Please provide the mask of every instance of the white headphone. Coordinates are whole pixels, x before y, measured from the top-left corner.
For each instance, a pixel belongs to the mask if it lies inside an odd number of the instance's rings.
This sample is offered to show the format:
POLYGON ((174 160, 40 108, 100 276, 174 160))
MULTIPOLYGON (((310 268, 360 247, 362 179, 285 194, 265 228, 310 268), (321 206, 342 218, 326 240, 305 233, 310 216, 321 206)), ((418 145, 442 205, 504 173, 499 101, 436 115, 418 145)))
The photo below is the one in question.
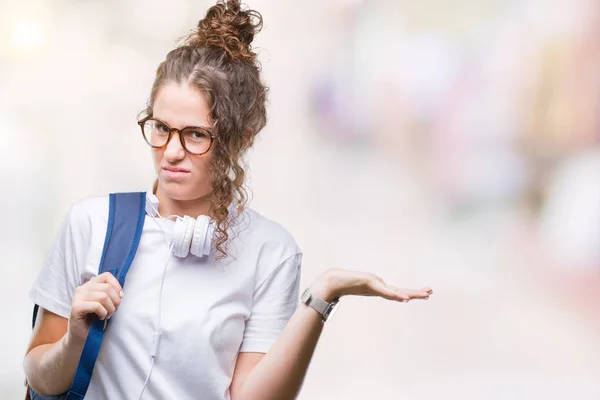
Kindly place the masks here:
MULTIPOLYGON (((187 215, 183 217, 177 216, 170 216, 163 218, 158 211, 158 206, 159 200, 150 190, 146 194, 146 213, 155 219, 158 217, 164 219, 176 218, 173 230, 170 236, 170 242, 173 247, 173 254, 178 257, 184 258, 190 253, 198 257, 206 256, 210 254, 211 244, 211 239, 213 231, 213 226, 209 217, 205 215, 200 215, 195 219, 187 215)), ((159 227, 162 229, 159 222, 159 227)))
POLYGON ((148 215, 151 216, 164 235, 166 240, 169 244, 169 255, 163 271, 159 295, 159 306, 155 332, 154 333, 150 352, 151 360, 149 371, 142 387, 140 395, 138 399, 142 399, 144 392, 152 373, 154 363, 158 354, 161 332, 162 297, 164 284, 171 253, 178 257, 185 257, 190 253, 198 257, 206 256, 210 254, 211 242, 211 238, 213 230, 213 226, 209 217, 201 214, 197 219, 187 216, 182 217, 174 215, 163 218, 158 211, 159 200, 153 193, 153 186, 146 194, 146 203, 145 210, 148 215), (162 227, 162 220, 175 218, 175 224, 171 235, 168 235, 162 227))
POLYGON ((146 193, 146 200, 145 211, 153 220, 162 232, 166 241, 169 246, 169 252, 167 260, 164 267, 160 287, 158 303, 158 312, 155 330, 152 339, 150 354, 151 359, 148 373, 142 387, 138 400, 142 400, 144 393, 153 371, 153 366, 158 355, 161 333, 162 299, 164 286, 167 270, 173 254, 178 257, 185 257, 190 253, 201 258, 210 254, 212 238, 214 227, 212 220, 207 215, 200 215, 195 219, 189 216, 182 217, 175 215, 164 217, 161 216, 158 210, 159 201, 154 192, 158 184, 157 179, 152 186, 146 193), (164 221, 174 219, 176 219, 171 234, 167 233, 163 227, 164 221))

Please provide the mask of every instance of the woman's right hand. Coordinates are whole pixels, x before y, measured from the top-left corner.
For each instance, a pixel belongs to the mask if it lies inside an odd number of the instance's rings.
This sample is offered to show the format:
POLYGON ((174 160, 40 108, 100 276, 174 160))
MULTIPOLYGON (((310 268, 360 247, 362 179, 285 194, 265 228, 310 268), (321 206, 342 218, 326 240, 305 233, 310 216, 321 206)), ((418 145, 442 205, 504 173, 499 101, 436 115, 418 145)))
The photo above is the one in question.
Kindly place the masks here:
POLYGON ((72 341, 83 343, 86 339, 89 332, 92 321, 96 315, 101 321, 111 317, 114 312, 118 309, 123 295, 122 287, 116 278, 109 271, 94 277, 84 284, 75 289, 68 325, 68 329, 67 334, 72 341))

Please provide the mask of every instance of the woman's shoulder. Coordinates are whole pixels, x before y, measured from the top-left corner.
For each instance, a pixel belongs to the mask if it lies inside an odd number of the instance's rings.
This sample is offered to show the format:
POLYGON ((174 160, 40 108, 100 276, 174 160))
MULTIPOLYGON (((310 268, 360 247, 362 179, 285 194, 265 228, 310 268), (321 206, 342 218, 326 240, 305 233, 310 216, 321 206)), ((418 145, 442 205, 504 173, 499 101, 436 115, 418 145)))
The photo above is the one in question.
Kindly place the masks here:
POLYGON ((239 229, 240 236, 262 246, 275 246, 285 248, 288 252, 297 254, 301 252, 292 234, 284 227, 279 223, 265 216, 253 209, 246 207, 242 217, 237 225, 239 229))
POLYGON ((89 216, 101 214, 108 214, 109 195, 102 195, 98 196, 89 196, 76 201, 72 204, 70 213, 79 217, 84 216, 89 216))
POLYGON ((104 195, 102 196, 89 196, 76 201, 71 205, 68 216, 70 224, 73 226, 80 226, 93 225, 98 221, 106 222, 108 218, 109 195, 104 195))
MULTIPOLYGON (((102 195, 94 195, 85 197, 71 204, 70 212, 73 218, 99 218, 103 220, 107 220, 109 212, 109 208, 110 194, 106 194, 102 195)), ((139 192, 130 192, 134 194, 139 192)))

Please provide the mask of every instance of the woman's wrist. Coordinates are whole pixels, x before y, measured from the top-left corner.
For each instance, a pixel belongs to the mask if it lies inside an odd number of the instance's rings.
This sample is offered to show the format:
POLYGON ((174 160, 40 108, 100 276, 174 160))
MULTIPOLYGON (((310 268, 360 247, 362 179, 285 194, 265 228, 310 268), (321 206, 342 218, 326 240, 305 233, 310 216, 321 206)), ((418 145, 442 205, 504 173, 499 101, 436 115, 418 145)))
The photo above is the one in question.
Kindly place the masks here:
POLYGON ((335 270, 331 269, 324 273, 314 280, 310 287, 312 293, 316 296, 327 302, 330 302, 342 296, 341 288, 337 287, 336 283, 335 274, 335 270))
POLYGON ((86 341, 86 338, 80 338, 73 334, 69 331, 67 331, 61 340, 62 341, 62 345, 65 350, 69 352, 80 352, 82 351, 86 341))

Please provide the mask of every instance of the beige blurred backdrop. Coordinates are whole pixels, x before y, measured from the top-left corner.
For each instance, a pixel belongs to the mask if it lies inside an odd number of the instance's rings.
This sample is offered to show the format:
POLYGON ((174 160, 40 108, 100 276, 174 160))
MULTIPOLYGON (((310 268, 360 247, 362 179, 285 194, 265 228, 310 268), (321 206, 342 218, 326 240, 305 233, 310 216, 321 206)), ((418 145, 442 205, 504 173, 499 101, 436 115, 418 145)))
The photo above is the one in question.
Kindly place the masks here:
MULTIPOLYGON (((432 286, 436 294, 428 301, 399 304, 371 298, 344 298, 338 314, 326 325, 299 399, 600 399, 600 3, 589 0, 310 0, 302 1, 248 0, 249 5, 264 14, 265 27, 255 40, 270 91, 269 122, 249 156, 253 208, 288 228, 304 251, 303 287, 329 266, 371 271, 402 287, 432 286)), ((27 293, 70 205, 86 197, 116 191, 145 190, 154 178, 150 154, 136 124, 136 115, 144 107, 156 67, 179 38, 195 25, 212 2, 201 0, 53 0, 1 0, 0 9, 0 207, 3 211, 0 294, 2 313, 0 372, 0 399, 20 399, 23 394, 22 358, 30 335, 31 307, 27 293)))

